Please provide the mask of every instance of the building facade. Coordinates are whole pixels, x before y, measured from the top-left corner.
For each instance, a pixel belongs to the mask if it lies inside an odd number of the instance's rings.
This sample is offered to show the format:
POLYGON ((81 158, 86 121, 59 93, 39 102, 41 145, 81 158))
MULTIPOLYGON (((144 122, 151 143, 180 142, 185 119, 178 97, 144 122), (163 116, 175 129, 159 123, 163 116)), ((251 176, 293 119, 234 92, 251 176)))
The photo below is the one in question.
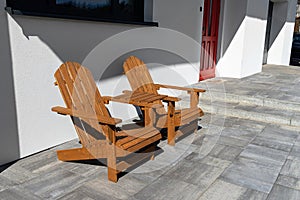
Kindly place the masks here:
MULTIPOLYGON (((54 80, 53 74, 62 62, 70 60, 82 63, 90 68, 99 84, 99 88, 103 95, 110 95, 119 94, 122 90, 131 88, 122 73, 122 63, 127 56, 136 55, 147 63, 153 76, 157 82, 179 85, 187 85, 197 82, 199 78, 204 27, 213 27, 204 23, 204 12, 210 9, 214 13, 212 6, 207 6, 203 0, 145 0, 145 21, 151 21, 158 22, 159 27, 151 27, 139 25, 97 22, 17 15, 11 15, 5 11, 6 1, 1 0, 0 21, 1 54, 2 68, 0 75, 1 107, 1 115, 0 165, 76 138, 75 132, 69 118, 57 115, 51 112, 51 106, 64 105, 58 90, 53 84, 54 80)), ((215 76, 240 78, 261 72, 263 63, 284 65, 288 65, 289 61, 296 10, 296 0, 220 0, 218 12, 218 19, 215 42, 216 51, 206 52, 207 56, 215 62, 215 76)), ((123 105, 116 105, 113 115, 117 117, 128 118, 136 115, 135 108, 123 105)))

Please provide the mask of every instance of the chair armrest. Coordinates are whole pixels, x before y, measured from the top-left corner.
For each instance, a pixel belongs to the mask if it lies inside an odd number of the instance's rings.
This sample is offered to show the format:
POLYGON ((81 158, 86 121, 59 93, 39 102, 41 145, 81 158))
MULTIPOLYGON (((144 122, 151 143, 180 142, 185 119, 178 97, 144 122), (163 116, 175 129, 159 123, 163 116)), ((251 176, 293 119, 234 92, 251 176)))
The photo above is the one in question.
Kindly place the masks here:
POLYGON ((158 84, 154 84, 157 89, 164 88, 170 89, 181 90, 191 92, 196 92, 203 93, 207 91, 203 89, 193 88, 184 87, 174 86, 168 85, 158 84))
POLYGON ((100 116, 102 115, 91 114, 87 114, 83 112, 76 110, 68 108, 60 107, 61 106, 57 106, 51 109, 53 112, 57 112, 58 114, 74 116, 75 117, 79 117, 85 119, 89 119, 96 120, 101 123, 111 125, 115 125, 120 123, 123 121, 120 119, 110 117, 100 116))
POLYGON ((165 102, 177 102, 181 100, 181 98, 169 96, 166 97, 162 100, 165 102))

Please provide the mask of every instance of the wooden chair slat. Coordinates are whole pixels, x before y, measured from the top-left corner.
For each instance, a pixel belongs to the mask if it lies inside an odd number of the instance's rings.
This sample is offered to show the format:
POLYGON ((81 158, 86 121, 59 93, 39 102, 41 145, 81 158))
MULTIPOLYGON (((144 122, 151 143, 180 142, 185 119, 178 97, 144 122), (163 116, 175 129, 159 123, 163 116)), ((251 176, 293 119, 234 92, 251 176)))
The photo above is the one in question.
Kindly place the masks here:
MULTIPOLYGON (((160 99, 162 98, 160 97, 164 95, 159 95, 159 96, 150 97, 146 98, 146 97, 142 99, 140 99, 140 101, 155 102, 159 103, 160 101, 161 103, 160 99), (158 99, 159 101, 157 101, 158 99)), ((167 95, 165 95, 163 96, 167 97, 167 95)))
POLYGON ((73 103, 72 96, 70 96, 66 85, 64 80, 60 73, 60 71, 57 71, 55 75, 55 77, 57 80, 57 84, 59 87, 61 94, 62 92, 63 99, 65 103, 68 108, 72 108, 73 107, 73 103))
POLYGON ((130 136, 119 140, 118 140, 116 144, 119 146, 123 146, 126 143, 128 143, 136 139, 137 138, 142 137, 150 132, 156 131, 156 130, 152 128, 148 128, 146 127, 143 131, 135 130, 134 132, 129 130, 130 131, 126 131, 126 134, 130 136))
MULTIPOLYGON (((65 79, 69 89, 70 88, 71 88, 70 92, 72 92, 71 94, 75 107, 74 109, 78 110, 82 110, 86 111, 86 113, 90 114, 94 113, 94 111, 89 103, 86 98, 86 96, 82 88, 80 81, 80 73, 76 73, 76 68, 77 68, 81 67, 76 64, 77 63, 67 62, 62 67, 60 71, 65 79)), ((81 120, 82 124, 89 124, 89 127, 99 131, 99 132, 103 132, 97 121, 95 120, 84 119, 84 121, 81 120)), ((93 142, 97 139, 90 134, 88 134, 84 131, 80 131, 81 134, 85 134, 85 136, 81 136, 81 137, 85 137, 84 141, 84 145, 88 145, 88 144, 93 142)), ((85 125, 83 125, 83 129, 85 129, 85 125)))
POLYGON ((142 137, 135 137, 130 141, 122 145, 121 144, 122 148, 127 149, 138 144, 155 136, 156 136, 156 132, 155 131, 151 131, 153 132, 150 132, 141 136, 142 137))
POLYGON ((139 143, 137 143, 137 144, 126 149, 126 151, 131 152, 135 152, 140 149, 144 147, 142 146, 146 146, 150 144, 154 143, 162 138, 160 137, 162 136, 156 135, 152 136, 154 137, 149 138, 146 140, 144 140, 139 143))

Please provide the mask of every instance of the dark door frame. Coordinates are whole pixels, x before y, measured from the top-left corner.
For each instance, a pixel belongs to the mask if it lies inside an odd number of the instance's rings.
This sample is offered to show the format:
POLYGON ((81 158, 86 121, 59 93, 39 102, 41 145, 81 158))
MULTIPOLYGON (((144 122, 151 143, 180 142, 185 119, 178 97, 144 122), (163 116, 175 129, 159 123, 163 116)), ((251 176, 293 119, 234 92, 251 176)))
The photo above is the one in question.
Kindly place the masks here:
POLYGON ((267 64, 268 52, 270 48, 270 40, 271 28, 273 13, 274 2, 270 1, 269 1, 267 21, 266 31, 265 40, 264 50, 263 57, 263 64, 267 64))
POLYGON ((199 81, 215 77, 216 63, 217 57, 218 43, 218 39, 220 15, 220 11, 221 1, 219 0, 204 0, 204 12, 203 16, 202 37, 201 49, 200 62, 200 72, 199 81))

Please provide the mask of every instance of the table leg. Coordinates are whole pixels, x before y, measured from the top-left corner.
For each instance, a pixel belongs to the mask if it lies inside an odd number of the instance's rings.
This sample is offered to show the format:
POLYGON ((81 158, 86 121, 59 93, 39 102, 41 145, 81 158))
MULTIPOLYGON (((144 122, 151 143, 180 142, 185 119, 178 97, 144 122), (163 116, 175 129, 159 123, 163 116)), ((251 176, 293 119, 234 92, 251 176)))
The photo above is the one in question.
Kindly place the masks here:
POLYGON ((168 144, 172 146, 176 145, 175 144, 175 102, 173 101, 169 101, 168 104, 168 144))

